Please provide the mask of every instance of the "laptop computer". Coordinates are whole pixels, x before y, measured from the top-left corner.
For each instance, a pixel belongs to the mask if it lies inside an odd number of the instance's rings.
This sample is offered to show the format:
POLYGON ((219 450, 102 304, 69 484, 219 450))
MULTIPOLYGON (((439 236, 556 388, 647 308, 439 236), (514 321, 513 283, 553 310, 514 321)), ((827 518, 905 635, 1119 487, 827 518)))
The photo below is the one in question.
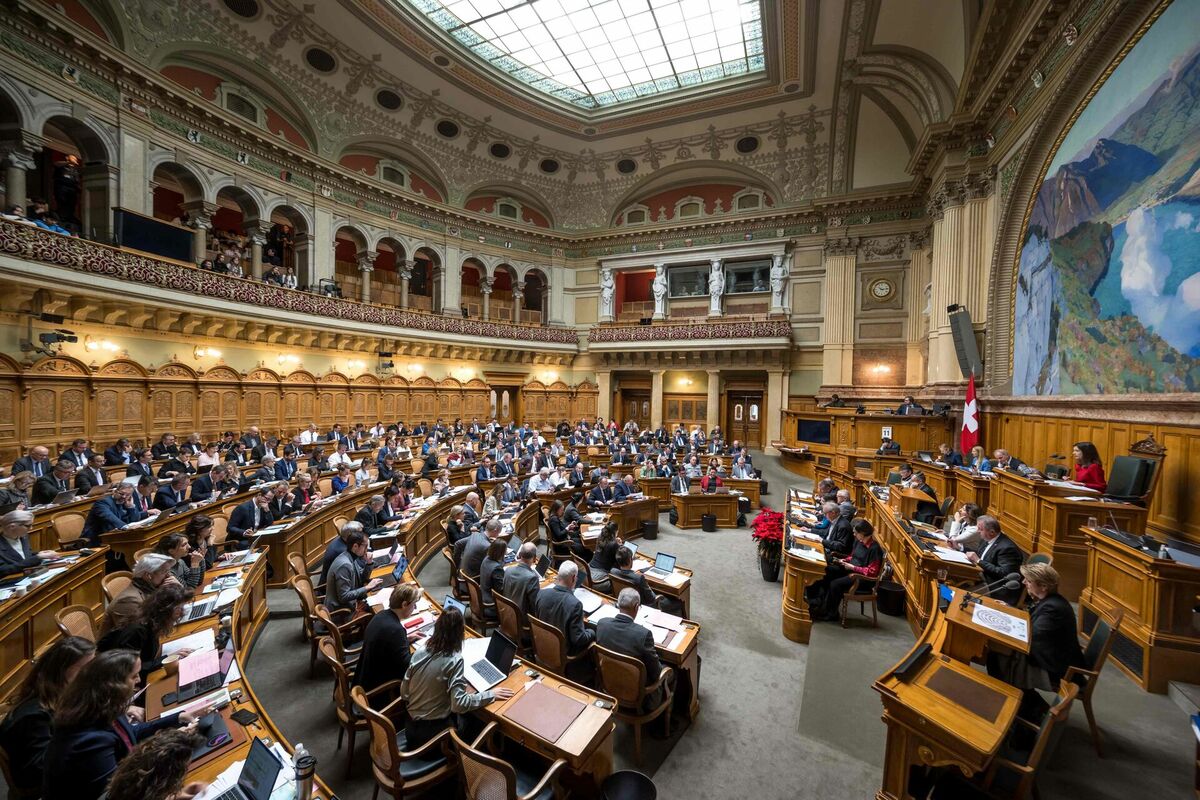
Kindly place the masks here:
POLYGON ((408 565, 407 559, 402 555, 392 571, 382 578, 381 585, 382 588, 389 588, 396 585, 402 581, 403 575, 408 565))
POLYGON ((505 679, 512 667, 516 652, 516 645, 501 633, 496 632, 489 638, 485 657, 465 664, 464 673, 467 679, 478 692, 486 691, 505 679))
POLYGON ((192 602, 184 612, 180 622, 191 622, 208 616, 213 613, 216 609, 219 593, 212 596, 197 600, 192 602))
POLYGON ((443 601, 443 610, 455 609, 465 616, 467 612, 466 606, 451 595, 447 594, 443 601))
POLYGON ((186 667, 180 662, 181 666, 179 674, 181 679, 188 674, 196 677, 186 683, 179 683, 174 702, 184 702, 220 688, 224 682, 234 658, 234 649, 228 645, 223 651, 205 650, 188 656, 184 661, 195 659, 194 663, 186 667))
POLYGON ((630 551, 631 558, 636 558, 638 550, 638 547, 636 543, 631 541, 628 541, 623 544, 623 546, 630 551))
POLYGON ((212 800, 269 800, 282 767, 278 759, 262 739, 255 737, 236 784, 212 800))
POLYGON ((656 556, 654 565, 645 572, 648 574, 653 574, 666 577, 674 572, 676 560, 675 556, 659 552, 656 556))
POLYGON ((394 541, 387 554, 378 556, 373 559, 370 566, 371 569, 375 569, 384 566, 390 562, 395 554, 398 546, 394 541))
POLYGON ((543 578, 545 577, 552 563, 550 558, 546 555, 542 555, 536 565, 535 569, 539 576, 543 578))
POLYGON ((53 499, 50 504, 55 506, 64 504, 74 500, 79 491, 78 489, 70 489, 59 492, 53 499))

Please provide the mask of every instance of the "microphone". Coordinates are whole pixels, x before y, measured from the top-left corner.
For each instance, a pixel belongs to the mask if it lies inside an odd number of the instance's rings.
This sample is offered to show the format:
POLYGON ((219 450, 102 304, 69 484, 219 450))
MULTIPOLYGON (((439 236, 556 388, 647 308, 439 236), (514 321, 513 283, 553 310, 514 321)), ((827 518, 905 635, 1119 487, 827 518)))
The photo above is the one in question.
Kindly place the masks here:
POLYGON ((980 597, 990 596, 993 591, 1002 587, 1007 590, 1012 591, 1019 588, 1022 576, 1017 572, 1012 572, 1004 577, 992 583, 985 586, 983 591, 977 596, 973 596, 970 591, 965 593, 960 604, 960 610, 965 610, 969 603, 973 602, 977 603, 980 597))

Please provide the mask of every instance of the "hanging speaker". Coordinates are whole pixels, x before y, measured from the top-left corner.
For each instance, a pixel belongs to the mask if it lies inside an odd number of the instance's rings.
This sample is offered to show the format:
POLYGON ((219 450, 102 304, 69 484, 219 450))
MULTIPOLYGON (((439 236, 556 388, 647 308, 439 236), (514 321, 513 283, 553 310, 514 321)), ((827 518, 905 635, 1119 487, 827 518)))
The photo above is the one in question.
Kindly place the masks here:
POLYGON ((967 378, 973 374, 978 378, 983 378, 983 366, 979 354, 971 317, 967 308, 956 305, 952 305, 948 307, 950 325, 957 358, 963 377, 967 378))

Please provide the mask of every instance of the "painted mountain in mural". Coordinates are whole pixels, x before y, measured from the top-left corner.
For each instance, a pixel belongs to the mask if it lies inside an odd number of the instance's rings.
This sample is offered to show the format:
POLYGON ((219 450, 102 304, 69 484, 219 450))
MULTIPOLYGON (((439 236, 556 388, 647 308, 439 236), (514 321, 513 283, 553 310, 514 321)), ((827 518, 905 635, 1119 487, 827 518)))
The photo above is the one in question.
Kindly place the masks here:
MULTIPOLYGON (((1152 392, 1194 392, 1200 390, 1200 50, 1192 39, 1175 54, 1156 52, 1145 58, 1127 57, 1077 121, 1091 129, 1070 132, 1064 144, 1077 134, 1093 145, 1084 156, 1075 138, 1076 159, 1062 164, 1043 182, 1033 203, 1018 270, 1013 357, 1013 393, 1029 395, 1152 392), (1143 76, 1128 73, 1147 63, 1159 63, 1158 70, 1143 76), (1130 96, 1142 103, 1131 109, 1130 96)), ((1180 40, 1162 27, 1169 17, 1200 26, 1200 0, 1177 0, 1130 53, 1180 40)))

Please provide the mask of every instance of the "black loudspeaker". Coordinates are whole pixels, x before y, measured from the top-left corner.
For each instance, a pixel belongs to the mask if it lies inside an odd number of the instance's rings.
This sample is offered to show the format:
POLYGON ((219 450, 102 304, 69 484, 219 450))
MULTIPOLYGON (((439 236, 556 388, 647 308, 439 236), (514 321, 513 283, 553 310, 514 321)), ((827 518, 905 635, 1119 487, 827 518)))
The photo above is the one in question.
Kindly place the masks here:
POLYGON ((652 318, 639 318, 639 324, 644 326, 648 326, 652 324, 652 318))
POLYGON ((967 378, 973 374, 978 378, 983 378, 983 366, 979 354, 971 318, 968 310, 960 306, 950 306, 949 319, 957 358, 963 377, 967 378))

